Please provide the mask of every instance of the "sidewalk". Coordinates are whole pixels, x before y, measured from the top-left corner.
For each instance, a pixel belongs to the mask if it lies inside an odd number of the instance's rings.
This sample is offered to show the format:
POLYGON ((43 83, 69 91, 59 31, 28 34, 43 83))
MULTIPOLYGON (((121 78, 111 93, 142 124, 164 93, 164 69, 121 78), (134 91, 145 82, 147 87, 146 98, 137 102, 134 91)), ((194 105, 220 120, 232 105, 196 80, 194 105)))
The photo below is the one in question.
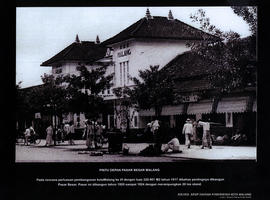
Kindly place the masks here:
MULTIPOLYGON (((256 147, 248 146, 213 146, 211 150, 207 148, 201 149, 201 146, 193 145, 192 144, 190 149, 188 149, 185 145, 181 145, 181 147, 182 153, 170 153, 164 154, 161 156, 180 158, 200 159, 211 160, 256 160, 256 147)), ((128 145, 131 153, 138 153, 143 149, 149 145, 147 143, 131 144, 130 143, 126 145, 128 145)))
MULTIPOLYGON (((182 153, 170 153, 162 154, 161 157, 174 158, 192 159, 209 160, 256 160, 256 147, 244 146, 213 146, 212 149, 205 148, 201 150, 200 146, 192 145, 189 150, 185 145, 181 145, 182 153)), ((45 140, 42 140, 40 144, 35 146, 35 147, 43 149, 48 149, 52 148, 56 150, 71 150, 82 151, 86 149, 85 140, 75 140, 75 145, 69 145, 67 141, 61 143, 56 146, 42 148, 45 144, 45 140)), ((129 148, 129 154, 138 157, 138 153, 149 145, 149 143, 125 143, 129 148)), ((102 147, 105 151, 108 146, 107 144, 102 147)), ((78 156, 78 152, 74 152, 77 154, 78 156)), ((122 157, 126 157, 123 154, 122 157)))

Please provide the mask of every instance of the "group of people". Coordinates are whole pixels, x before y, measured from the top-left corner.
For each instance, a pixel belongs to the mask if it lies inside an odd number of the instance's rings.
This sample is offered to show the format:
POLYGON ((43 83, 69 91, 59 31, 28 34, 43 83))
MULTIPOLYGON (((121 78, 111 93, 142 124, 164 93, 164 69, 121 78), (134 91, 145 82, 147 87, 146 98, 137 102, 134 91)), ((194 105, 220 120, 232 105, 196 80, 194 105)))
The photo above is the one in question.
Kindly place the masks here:
MULTIPOLYGON (((202 144, 201 149, 207 147, 211 149, 212 148, 212 144, 210 132, 210 122, 204 122, 201 120, 195 121, 188 118, 185 123, 183 127, 182 132, 185 136, 185 144, 189 149, 191 145, 191 139, 197 136, 197 127, 202 127, 203 129, 202 144)), ((61 141, 64 142, 66 138, 70 145, 74 145, 75 128, 73 123, 69 122, 58 126, 55 132, 51 124, 46 128, 46 141, 45 146, 50 146, 54 143, 55 146, 57 141, 59 144, 61 141)), ((98 122, 87 120, 86 119, 83 136, 86 140, 86 145, 88 149, 97 149, 102 147, 103 135, 105 126, 98 122)), ((177 135, 172 136, 169 141, 164 147, 163 151, 161 149, 162 144, 160 138, 160 121, 155 120, 147 124, 148 129, 151 131, 154 137, 154 144, 153 149, 162 152, 166 152, 170 151, 177 152, 181 152, 180 148, 180 144, 177 135)), ((25 130, 25 144, 28 145, 29 140, 35 133, 35 132, 32 126, 31 126, 25 130)))
POLYGON ((50 146, 54 143, 55 146, 57 141, 58 143, 66 141, 64 140, 67 139, 70 145, 75 145, 74 141, 75 129, 73 122, 69 122, 62 125, 58 125, 57 129, 54 131, 52 126, 50 123, 49 125, 46 129, 46 141, 45 146, 50 146))
MULTIPOLYGON (((75 129, 74 124, 73 122, 69 122, 64 124, 58 125, 55 131, 52 125, 50 123, 46 129, 46 141, 45 146, 49 146, 56 145, 56 143, 64 142, 66 139, 70 145, 75 145, 74 139, 75 133, 75 129)), ((86 145, 88 149, 96 148, 100 148, 102 145, 103 137, 103 133, 105 128, 104 124, 103 126, 100 122, 94 122, 86 119, 85 124, 83 136, 86 140, 86 145)), ((24 135, 24 139, 25 137, 24 143, 25 145, 29 145, 29 144, 36 133, 35 134, 34 127, 30 126, 25 130, 24 135)))
POLYGON ((205 147, 212 148, 212 142, 210 132, 210 123, 208 122, 203 122, 202 120, 194 121, 193 121, 188 118, 186 121, 186 122, 183 127, 182 134, 186 135, 185 136, 185 146, 186 144, 189 149, 190 147, 190 142, 192 137, 198 135, 196 134, 197 130, 197 127, 202 127, 203 129, 202 143, 202 147, 200 148, 204 149, 205 147))
MULTIPOLYGON (((50 123, 46 129, 46 141, 45 146, 57 145, 56 144, 56 142, 60 143, 60 141, 64 142, 65 140, 65 138, 67 138, 69 142, 69 144, 74 145, 74 135, 75 131, 74 126, 72 122, 62 125, 58 125, 57 129, 54 132, 54 129, 52 125, 50 123)), ((28 126, 30 127, 26 129, 24 133, 24 144, 27 145, 31 142, 35 143, 35 139, 34 138, 36 134, 36 133, 33 127, 32 126, 28 126)))
POLYGON ((84 131, 83 138, 86 138, 86 145, 88 149, 97 149, 102 147, 103 135, 105 127, 105 126, 100 123, 101 122, 96 122, 88 120, 86 120, 85 123, 85 127, 84 131))
MULTIPOLYGON (((202 120, 194 121, 193 121, 188 118, 185 123, 182 130, 182 134, 186 135, 185 136, 185 146, 186 144, 187 148, 190 148, 191 144, 191 141, 192 137, 197 137, 197 129, 198 127, 202 127, 203 129, 202 141, 202 145, 201 147, 203 150, 206 146, 207 147, 210 149, 212 149, 212 142, 210 132, 210 123, 208 122, 203 122, 202 120)), ((180 143, 178 138, 175 134, 165 146, 163 150, 163 152, 169 152, 167 151, 177 152, 181 152, 180 147, 180 143)))

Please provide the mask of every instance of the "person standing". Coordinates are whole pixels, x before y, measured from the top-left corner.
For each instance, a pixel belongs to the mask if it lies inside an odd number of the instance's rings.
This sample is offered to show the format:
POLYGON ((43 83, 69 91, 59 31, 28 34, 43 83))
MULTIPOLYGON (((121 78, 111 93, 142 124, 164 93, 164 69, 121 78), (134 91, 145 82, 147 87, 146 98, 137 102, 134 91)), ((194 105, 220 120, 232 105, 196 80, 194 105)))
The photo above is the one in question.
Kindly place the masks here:
POLYGON ((96 127, 95 138, 95 144, 94 142, 95 148, 101 148, 102 146, 102 142, 103 128, 103 124, 102 126, 101 122, 98 122, 96 127))
POLYGON ((47 128, 46 130, 46 134, 47 133, 45 146, 50 146, 52 144, 53 130, 51 123, 47 128))
POLYGON ((93 128, 94 129, 91 121, 89 119, 86 124, 87 124, 86 127, 86 131, 85 129, 86 133, 85 131, 86 137, 86 143, 87 149, 91 149, 92 147, 92 145, 94 137, 94 132, 93 128))
POLYGON ((187 145, 189 149, 190 147, 190 141, 193 134, 193 126, 190 119, 188 118, 186 121, 186 122, 183 127, 182 134, 186 135, 185 136, 185 145, 187 145))
POLYGON ((58 144, 62 141, 60 140, 63 140, 62 135, 63 133, 61 132, 63 132, 61 128, 61 127, 60 123, 57 128, 56 135, 57 140, 58 144))
POLYGON ((196 120, 192 120, 193 132, 193 140, 195 143, 196 145, 198 140, 197 129, 197 124, 196 120))
POLYGON ((87 120, 88 122, 87 118, 84 122, 83 130, 84 128, 83 132, 82 139, 86 139, 87 133, 87 120))
POLYGON ((31 133, 30 128, 27 128, 24 133, 24 138, 25 136, 24 141, 24 146, 26 144, 28 147, 29 143, 28 145, 29 139, 31 136, 31 135, 30 131, 31 133))
POLYGON ((36 134, 34 129, 31 125, 29 128, 30 132, 30 141, 31 143, 35 143, 35 134, 36 134))
POLYGON ((208 122, 204 122, 200 120, 198 120, 198 125, 202 126, 203 128, 202 146, 201 148, 204 149, 204 147, 210 147, 208 148, 212 149, 212 144, 210 132, 210 123, 208 122))
POLYGON ((74 140, 75 131, 74 124, 72 121, 70 124, 69 140, 69 144, 74 145, 75 145, 74 140))
POLYGON ((69 138, 70 127, 69 123, 65 123, 63 130, 64 129, 63 133, 64 132, 63 138, 65 138, 69 139, 68 136, 69 138))
POLYGON ((152 127, 151 125, 151 130, 153 134, 154 140, 154 154, 159 155, 162 153, 161 149, 162 145, 161 136, 162 132, 161 131, 161 124, 159 120, 155 119, 152 123, 151 121, 152 127))

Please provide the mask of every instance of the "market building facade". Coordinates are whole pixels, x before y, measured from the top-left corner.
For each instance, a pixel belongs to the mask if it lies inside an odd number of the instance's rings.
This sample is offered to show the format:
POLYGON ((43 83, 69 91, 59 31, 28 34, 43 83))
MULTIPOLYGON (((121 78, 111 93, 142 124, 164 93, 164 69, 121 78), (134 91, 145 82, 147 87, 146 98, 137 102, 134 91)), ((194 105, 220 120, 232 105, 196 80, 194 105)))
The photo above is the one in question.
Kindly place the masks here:
MULTIPOLYGON (((80 76, 80 66, 85 66, 89 70, 95 69, 101 67, 106 67, 106 72, 105 76, 106 76, 112 73, 111 57, 110 52, 107 52, 107 48, 101 44, 98 35, 95 41, 80 41, 77 34, 75 41, 70 45, 54 56, 48 60, 42 63, 41 66, 46 67, 52 67, 52 74, 55 78, 59 76, 73 75, 80 76)), ((62 123, 69 122, 73 121, 76 125, 76 128, 83 128, 84 126, 85 116, 83 112, 77 113, 70 113, 72 112, 63 114, 63 120, 60 122, 58 117, 56 124, 62 123)), ((104 90, 100 95, 107 99, 109 95, 104 95, 104 90)), ((112 91, 108 89, 107 94, 113 93, 112 91)), ((81 92, 89 92, 85 90, 81 92)))
MULTIPOLYGON (((100 95, 115 107, 117 103, 117 98, 113 93, 113 89, 126 86, 132 87, 134 84, 130 78, 134 77, 138 78, 139 70, 149 69, 150 66, 158 65, 160 69, 166 71, 168 68, 175 72, 177 81, 176 86, 182 97, 181 103, 177 105, 167 105, 163 107, 161 115, 169 124, 170 128, 175 128, 180 132, 183 124, 188 116, 194 120, 203 119, 210 119, 225 126, 224 133, 229 130, 230 134, 237 129, 241 128, 250 131, 249 135, 255 142, 256 132, 256 115, 257 109, 256 92, 256 88, 252 87, 217 98, 216 93, 205 78, 209 69, 205 66, 196 65, 196 59, 189 56, 190 48, 185 44, 188 42, 196 42, 211 37, 216 38, 211 35, 173 18, 171 11, 169 11, 168 17, 152 16, 147 8, 146 16, 133 24, 114 36, 100 43, 98 37, 96 42, 80 42, 77 37, 74 43, 50 59, 41 64, 41 66, 52 66, 52 73, 56 76, 60 74, 78 74, 77 65, 84 62, 88 69, 97 67, 106 66, 107 70, 107 74, 113 74, 113 84, 111 88, 102 92, 100 95), (185 59, 190 59, 189 65, 180 62, 185 59), (246 126, 247 120, 249 127, 246 126)), ((147 123, 153 119, 154 115, 154 109, 144 110, 134 111, 130 123, 130 127, 134 129, 140 129, 145 127, 147 123)), ((103 117, 103 122, 109 128, 113 127, 120 128, 120 123, 115 112, 112 112, 103 117)), ((81 122, 84 120, 84 116, 82 112, 80 115, 68 115, 65 120, 74 120, 79 117, 81 122)))

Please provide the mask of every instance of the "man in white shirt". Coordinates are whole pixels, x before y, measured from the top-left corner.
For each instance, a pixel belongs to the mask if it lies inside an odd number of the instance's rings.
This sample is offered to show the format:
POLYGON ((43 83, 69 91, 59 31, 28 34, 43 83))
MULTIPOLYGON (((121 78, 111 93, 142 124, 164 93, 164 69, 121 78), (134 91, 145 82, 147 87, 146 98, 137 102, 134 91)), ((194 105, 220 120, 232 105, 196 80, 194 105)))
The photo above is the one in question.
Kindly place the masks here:
POLYGON ((185 145, 187 145, 189 149, 190 147, 190 141, 193 134, 193 126, 191 120, 188 118, 186 121, 186 122, 183 127, 182 134, 185 134, 185 145))
POLYGON ((24 133, 25 137, 25 139, 24 144, 28 145, 29 139, 31 135, 31 131, 30 128, 27 128, 24 133))
POLYGON ((204 147, 210 147, 208 148, 212 149, 212 144, 210 132, 210 123, 208 122, 204 122, 200 120, 198 120, 198 125, 203 127, 203 131, 202 144, 202 148, 201 146, 202 150, 204 147))
POLYGON ((74 123, 72 121, 70 124, 69 130, 69 134, 68 139, 69 137, 69 144, 74 145, 75 145, 74 141, 75 131, 74 123))
POLYGON ((64 128, 64 137, 62 138, 68 138, 69 139, 70 130, 70 126, 69 123, 65 123, 63 130, 64 128))

